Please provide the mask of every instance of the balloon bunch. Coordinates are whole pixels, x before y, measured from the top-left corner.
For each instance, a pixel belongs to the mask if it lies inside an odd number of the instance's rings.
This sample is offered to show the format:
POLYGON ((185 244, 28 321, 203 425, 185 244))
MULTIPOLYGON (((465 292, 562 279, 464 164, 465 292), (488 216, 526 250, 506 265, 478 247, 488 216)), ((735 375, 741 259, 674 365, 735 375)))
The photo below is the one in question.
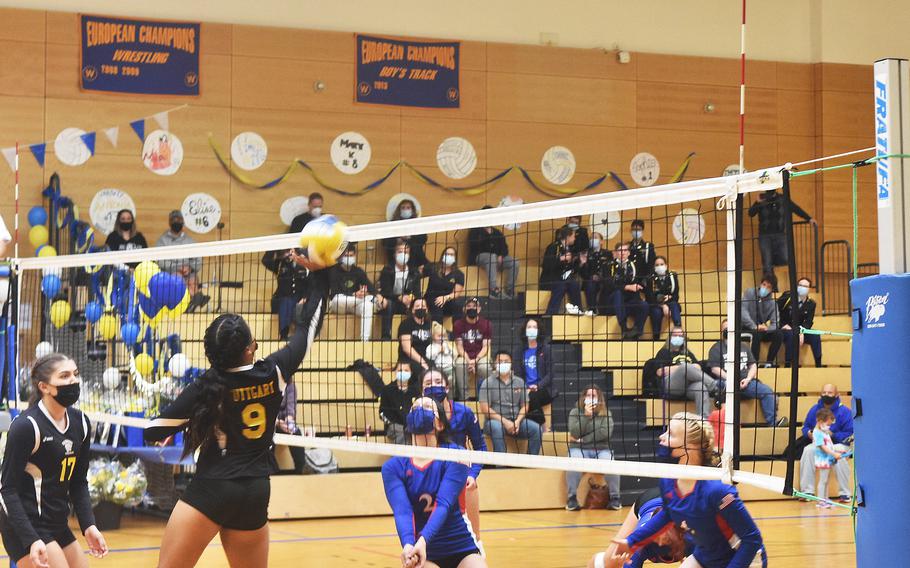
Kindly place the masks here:
POLYGON ((134 277, 142 320, 154 330, 163 318, 175 319, 185 312, 190 302, 190 297, 184 280, 181 276, 161 271, 158 265, 152 261, 144 261, 137 266, 134 272, 134 277))
POLYGON ((37 257, 51 257, 57 255, 56 249, 52 246, 47 244, 49 239, 49 234, 46 225, 48 218, 47 210, 40 206, 34 206, 29 211, 27 217, 31 227, 28 234, 29 241, 35 249, 37 257))

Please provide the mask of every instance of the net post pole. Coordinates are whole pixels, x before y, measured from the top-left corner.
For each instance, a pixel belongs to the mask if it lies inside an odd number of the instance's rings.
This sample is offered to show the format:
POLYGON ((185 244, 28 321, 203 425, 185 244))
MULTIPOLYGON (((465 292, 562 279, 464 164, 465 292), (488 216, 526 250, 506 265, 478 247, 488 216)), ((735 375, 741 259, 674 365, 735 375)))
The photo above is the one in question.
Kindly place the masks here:
MULTIPOLYGON (((905 180, 904 158, 885 158, 877 161, 876 168, 877 196, 877 218, 880 274, 905 274, 910 268, 910 218, 905 197, 910 180, 905 180)), ((876 135, 876 156, 903 154, 910 150, 910 62, 906 59, 881 59, 874 63, 874 84, 876 135)))
MULTIPOLYGON (((791 201, 790 174, 789 170, 784 170, 782 188, 784 197, 783 206, 784 225, 788 258, 789 286, 791 297, 790 307, 791 311, 791 322, 797 322, 799 317, 799 305, 797 293, 797 285, 796 264, 791 201)), ((790 338, 788 347, 794 355, 791 362, 790 383, 790 418, 788 428, 788 441, 795 442, 796 422, 798 411, 799 371, 799 332, 793 332, 790 338)), ((787 460, 786 478, 784 491, 786 495, 792 495, 796 458, 791 455, 787 460)))
POLYGON ((728 413, 732 409, 732 417, 725 412, 724 437, 724 452, 730 449, 733 469, 740 469, 740 393, 738 387, 738 370, 742 328, 740 315, 742 306, 742 266, 743 244, 743 217, 744 197, 737 189, 735 201, 728 198, 727 209, 727 232, 728 238, 727 253, 728 257, 727 261, 727 309, 728 333, 725 339, 727 343, 727 354, 724 364, 727 378, 725 400, 725 407, 728 413))

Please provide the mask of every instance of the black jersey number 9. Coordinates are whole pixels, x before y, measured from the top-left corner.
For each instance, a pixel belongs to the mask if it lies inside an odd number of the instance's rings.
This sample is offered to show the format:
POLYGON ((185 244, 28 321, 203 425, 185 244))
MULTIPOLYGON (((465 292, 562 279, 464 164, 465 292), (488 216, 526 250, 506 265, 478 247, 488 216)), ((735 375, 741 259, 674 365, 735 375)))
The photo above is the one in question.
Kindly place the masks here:
POLYGON ((61 461, 61 467, 60 482, 64 482, 70 480, 74 472, 75 467, 76 463, 76 456, 70 456, 68 457, 64 457, 61 461))
POLYGON ((259 403, 253 403, 246 406, 242 412, 242 418, 245 428, 242 433, 245 438, 252 440, 259 439, 265 432, 266 428, 266 412, 264 406, 259 403))

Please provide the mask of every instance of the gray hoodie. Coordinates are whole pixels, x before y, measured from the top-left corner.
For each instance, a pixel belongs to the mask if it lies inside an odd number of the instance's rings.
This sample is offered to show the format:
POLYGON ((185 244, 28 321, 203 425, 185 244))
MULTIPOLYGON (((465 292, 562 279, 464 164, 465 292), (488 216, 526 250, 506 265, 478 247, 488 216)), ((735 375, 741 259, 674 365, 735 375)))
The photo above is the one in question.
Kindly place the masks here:
POLYGON ((759 297, 758 287, 746 289, 742 300, 741 313, 742 325, 745 330, 756 330, 759 324, 763 324, 767 325, 769 331, 778 329, 779 321, 778 306, 771 293, 764 298, 759 297))

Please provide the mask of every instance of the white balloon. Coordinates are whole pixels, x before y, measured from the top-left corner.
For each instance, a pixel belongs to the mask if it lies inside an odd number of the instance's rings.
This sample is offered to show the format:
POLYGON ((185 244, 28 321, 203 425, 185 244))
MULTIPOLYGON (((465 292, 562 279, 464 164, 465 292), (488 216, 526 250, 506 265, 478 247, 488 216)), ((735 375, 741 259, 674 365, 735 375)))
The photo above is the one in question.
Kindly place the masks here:
POLYGON ((42 275, 44 276, 53 275, 58 277, 58 278, 62 277, 62 267, 47 267, 42 270, 42 275))
POLYGON ((35 353, 36 359, 39 359, 54 352, 55 351, 53 345, 50 343, 45 341, 40 343, 36 346, 35 353))
POLYGON ((102 380, 104 387, 110 390, 116 389, 121 384, 121 377, 119 369, 111 367, 103 371, 102 380))
POLYGON ((178 353, 172 356, 168 364, 168 369, 172 377, 177 378, 183 377, 191 366, 189 359, 184 353, 178 353))

